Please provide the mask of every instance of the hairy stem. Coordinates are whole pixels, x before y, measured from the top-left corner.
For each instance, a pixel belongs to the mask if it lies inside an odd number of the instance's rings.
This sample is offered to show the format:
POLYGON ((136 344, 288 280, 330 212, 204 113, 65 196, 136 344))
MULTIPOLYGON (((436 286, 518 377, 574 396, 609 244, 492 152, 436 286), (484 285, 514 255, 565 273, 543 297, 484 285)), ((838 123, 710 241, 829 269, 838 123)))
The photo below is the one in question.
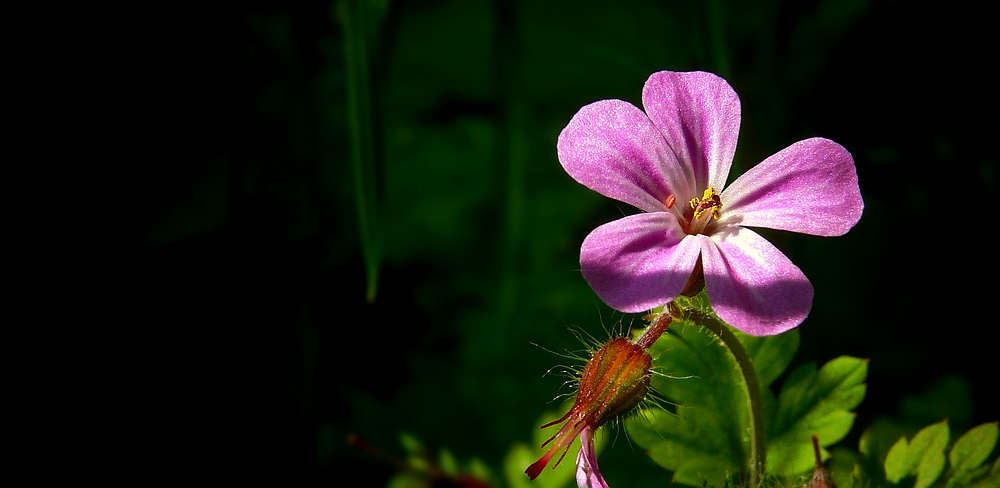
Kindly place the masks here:
POLYGON ((652 346, 667 329, 672 320, 671 314, 667 313, 660 313, 654 320, 653 322, 634 343, 638 346, 647 349, 652 346))
POLYGON ((749 425, 751 434, 748 464, 749 487, 754 488, 758 487, 765 469, 766 456, 764 438, 763 400, 757 376, 748 354, 738 339, 726 325, 712 316, 696 310, 682 310, 671 303, 670 312, 675 318, 688 320, 695 324, 705 328, 717 336, 735 360, 740 371, 750 414, 749 425))

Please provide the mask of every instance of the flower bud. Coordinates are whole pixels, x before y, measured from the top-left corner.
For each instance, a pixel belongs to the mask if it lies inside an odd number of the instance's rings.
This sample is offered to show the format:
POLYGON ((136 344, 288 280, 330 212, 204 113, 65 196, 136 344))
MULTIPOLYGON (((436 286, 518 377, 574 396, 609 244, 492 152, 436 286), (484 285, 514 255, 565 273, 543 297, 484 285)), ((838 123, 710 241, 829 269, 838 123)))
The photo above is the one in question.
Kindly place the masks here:
POLYGON ((583 370, 576 402, 574 409, 579 407, 590 425, 596 428, 622 414, 626 413, 640 403, 647 393, 650 380, 650 368, 652 359, 646 350, 624 338, 616 338, 597 351, 583 370))
POLYGON ((593 444, 593 432, 599 427, 636 407, 646 396, 650 384, 652 358, 646 350, 666 328, 670 321, 669 314, 662 314, 640 339, 634 342, 622 337, 612 339, 594 353, 584 368, 579 381, 579 386, 573 406, 564 416, 543 426, 547 427, 566 421, 559 431, 541 446, 552 444, 548 451, 525 471, 531 480, 536 478, 557 452, 564 451, 553 467, 557 466, 575 438, 579 436, 583 445, 578 463, 579 476, 604 483, 597 467, 593 444))

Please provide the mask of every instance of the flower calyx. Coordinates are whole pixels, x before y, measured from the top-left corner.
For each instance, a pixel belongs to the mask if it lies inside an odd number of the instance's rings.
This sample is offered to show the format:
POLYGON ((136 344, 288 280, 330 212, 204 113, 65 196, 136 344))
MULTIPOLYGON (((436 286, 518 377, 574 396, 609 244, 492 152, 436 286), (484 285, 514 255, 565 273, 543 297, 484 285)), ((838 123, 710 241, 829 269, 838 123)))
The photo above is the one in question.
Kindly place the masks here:
MULTIPOLYGON (((579 387, 573 405, 567 413, 554 421, 541 426, 541 429, 565 422, 558 432, 542 444, 543 448, 551 444, 545 454, 525 470, 530 479, 535 479, 558 452, 563 451, 552 468, 559 464, 575 438, 580 437, 583 451, 590 454, 583 456, 586 471, 592 476, 600 477, 593 451, 593 434, 597 428, 635 408, 645 398, 648 391, 651 377, 652 356, 646 351, 666 329, 672 319, 668 313, 662 313, 657 315, 645 332, 633 342, 625 337, 612 338, 595 352, 585 366, 579 379, 579 387)), ((578 471, 581 463, 578 458, 578 471)))

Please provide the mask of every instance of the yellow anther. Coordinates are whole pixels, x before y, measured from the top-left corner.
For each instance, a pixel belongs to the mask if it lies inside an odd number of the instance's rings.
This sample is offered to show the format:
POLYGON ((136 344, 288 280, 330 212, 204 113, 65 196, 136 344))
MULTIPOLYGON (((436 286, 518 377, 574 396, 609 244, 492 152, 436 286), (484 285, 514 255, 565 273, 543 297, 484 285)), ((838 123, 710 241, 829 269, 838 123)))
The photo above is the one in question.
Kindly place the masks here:
POLYGON ((702 199, 693 198, 690 202, 691 206, 694 211, 693 218, 696 220, 701 218, 710 209, 712 218, 717 219, 721 218, 721 211, 722 203, 720 197, 717 195, 714 187, 709 187, 704 191, 702 199))

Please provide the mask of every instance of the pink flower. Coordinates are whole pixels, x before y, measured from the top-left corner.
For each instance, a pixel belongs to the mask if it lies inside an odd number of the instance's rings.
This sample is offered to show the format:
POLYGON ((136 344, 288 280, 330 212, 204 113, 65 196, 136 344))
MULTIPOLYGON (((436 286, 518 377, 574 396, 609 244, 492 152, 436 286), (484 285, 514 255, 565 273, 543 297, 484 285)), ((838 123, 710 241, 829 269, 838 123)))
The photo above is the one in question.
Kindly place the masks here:
POLYGON ((821 236, 843 235, 859 221, 863 208, 854 162, 847 150, 833 141, 817 137, 800 141, 771 156, 725 187, 737 142, 740 122, 740 99, 725 80, 711 73, 661 71, 650 76, 641 92, 645 112, 622 100, 603 100, 582 107, 559 136, 557 147, 560 163, 575 180, 600 193, 645 211, 599 226, 583 240, 580 260, 583 276, 602 300, 615 309, 630 313, 642 312, 674 300, 703 272, 705 288, 716 315, 738 329, 752 335, 773 335, 800 325, 811 309, 813 289, 807 278, 782 252, 748 227, 764 227, 821 236))
POLYGON ((581 444, 577 459, 577 469, 576 476, 578 487, 585 488, 609 488, 598 467, 596 451, 594 444, 593 432, 590 427, 586 427, 580 434, 581 444))

